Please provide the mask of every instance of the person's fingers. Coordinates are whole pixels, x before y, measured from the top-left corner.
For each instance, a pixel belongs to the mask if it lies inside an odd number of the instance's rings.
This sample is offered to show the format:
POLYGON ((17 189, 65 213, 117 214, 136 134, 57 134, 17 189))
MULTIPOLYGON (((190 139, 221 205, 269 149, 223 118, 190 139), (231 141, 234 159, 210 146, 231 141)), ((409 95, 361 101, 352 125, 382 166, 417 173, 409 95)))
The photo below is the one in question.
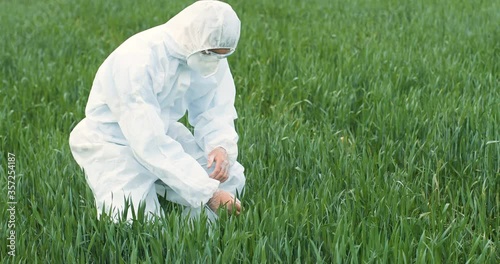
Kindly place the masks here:
POLYGON ((236 200, 233 196, 230 202, 228 200, 227 208, 231 214, 234 214, 239 215, 241 211, 241 204, 237 198, 236 200))
POLYGON ((221 183, 225 182, 228 178, 229 177, 225 176, 225 174, 220 174, 217 176, 217 180, 221 181, 219 182, 221 183))
POLYGON ((215 155, 211 154, 209 154, 207 162, 207 168, 210 168, 212 165, 215 158, 215 155))
POLYGON ((221 183, 227 180, 227 167, 224 162, 219 162, 220 164, 220 170, 216 176, 215 176, 221 183))
POLYGON ((217 191, 209 201, 208 206, 209 204, 209 208, 215 212, 217 212, 218 208, 222 206, 226 208, 231 214, 240 215, 242 208, 241 202, 239 200, 229 193, 225 191, 217 191))
POLYGON ((219 180, 220 180, 220 176, 219 176, 222 169, 222 165, 221 162, 216 161, 215 169, 214 170, 209 176, 214 179, 219 180))
POLYGON ((222 162, 221 169, 219 176, 221 183, 225 182, 229 177, 229 161, 225 160, 226 161, 222 162))
POLYGON ((219 156, 215 156, 210 163, 210 159, 209 162, 210 166, 214 161, 216 164, 216 166, 214 170, 211 174, 213 176, 215 176, 223 172, 228 170, 229 166, 229 162, 226 158, 219 156))
POLYGON ((224 183, 228 178, 228 177, 224 175, 222 176, 221 176, 219 181, 221 182, 219 183, 224 183))
POLYGON ((228 170, 226 170, 222 177, 221 183, 222 181, 222 183, 228 180, 229 176, 228 172, 226 171, 228 170))
POLYGON ((235 201, 234 205, 236 209, 236 215, 239 215, 242 209, 241 208, 241 204, 239 200, 237 199, 235 199, 235 201))

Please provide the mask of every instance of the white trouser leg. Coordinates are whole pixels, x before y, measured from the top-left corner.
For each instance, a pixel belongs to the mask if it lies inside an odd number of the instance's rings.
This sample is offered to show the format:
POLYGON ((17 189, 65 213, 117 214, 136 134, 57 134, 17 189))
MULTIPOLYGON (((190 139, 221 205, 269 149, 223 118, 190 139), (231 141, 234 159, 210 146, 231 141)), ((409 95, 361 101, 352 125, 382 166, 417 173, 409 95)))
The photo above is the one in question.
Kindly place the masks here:
MULTIPOLYGON (((111 216, 116 219, 122 216, 122 213, 126 206, 125 200, 128 199, 135 210, 138 209, 140 202, 145 202, 145 215, 158 214, 160 206, 156 194, 154 183, 157 178, 137 162, 130 148, 127 146, 102 141, 99 134, 85 127, 79 127, 80 123, 73 131, 70 136, 70 144, 71 150, 76 161, 84 170, 87 182, 94 194, 98 216, 99 217, 103 210, 107 213, 111 212, 111 216)), ((126 219, 132 219, 132 212, 130 207, 126 219)), ((85 126, 85 122, 82 122, 81 126, 85 126)))

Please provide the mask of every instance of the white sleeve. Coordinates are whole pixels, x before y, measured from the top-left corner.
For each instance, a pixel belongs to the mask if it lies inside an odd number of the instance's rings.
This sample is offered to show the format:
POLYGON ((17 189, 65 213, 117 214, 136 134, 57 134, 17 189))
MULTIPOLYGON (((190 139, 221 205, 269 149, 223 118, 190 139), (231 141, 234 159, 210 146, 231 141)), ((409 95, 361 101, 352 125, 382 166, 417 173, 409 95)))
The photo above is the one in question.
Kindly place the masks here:
POLYGON ((207 156, 215 147, 223 147, 227 151, 231 164, 236 161, 238 153, 237 140, 238 142, 238 135, 235 130, 234 120, 238 117, 234 106, 235 94, 235 87, 233 78, 226 59, 220 61, 220 69, 215 77, 217 81, 213 90, 201 97, 194 100, 188 104, 189 122, 194 128, 194 135, 198 145, 202 147, 207 156))
POLYGON ((118 95, 109 106, 138 161, 184 199, 193 207, 198 207, 207 202, 218 188, 219 181, 211 179, 197 161, 185 152, 180 144, 165 134, 165 125, 160 116, 160 107, 152 85, 158 85, 158 74, 153 67, 143 63, 141 65, 141 59, 125 58, 120 58, 113 61, 112 80, 118 95))

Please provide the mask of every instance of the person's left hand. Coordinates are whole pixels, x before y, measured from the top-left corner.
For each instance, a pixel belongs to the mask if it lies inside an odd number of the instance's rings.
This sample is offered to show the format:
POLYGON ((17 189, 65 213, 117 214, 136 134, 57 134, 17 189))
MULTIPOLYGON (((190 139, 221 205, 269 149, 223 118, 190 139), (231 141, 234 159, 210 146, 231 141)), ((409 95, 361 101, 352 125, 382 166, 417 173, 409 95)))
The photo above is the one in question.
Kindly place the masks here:
POLYGON ((213 172, 209 175, 209 177, 217 180, 221 182, 221 183, 225 182, 228 178, 229 173, 228 175, 230 165, 229 162, 227 153, 225 149, 221 147, 217 147, 209 153, 208 158, 208 162, 207 167, 210 168, 213 164, 215 160, 215 168, 213 172))
POLYGON ((226 206, 230 213, 234 213, 238 216, 240 214, 242 209, 241 202, 228 192, 226 191, 221 190, 217 190, 213 195, 211 199, 209 200, 207 204, 211 210, 217 214, 218 208, 221 206, 226 206))

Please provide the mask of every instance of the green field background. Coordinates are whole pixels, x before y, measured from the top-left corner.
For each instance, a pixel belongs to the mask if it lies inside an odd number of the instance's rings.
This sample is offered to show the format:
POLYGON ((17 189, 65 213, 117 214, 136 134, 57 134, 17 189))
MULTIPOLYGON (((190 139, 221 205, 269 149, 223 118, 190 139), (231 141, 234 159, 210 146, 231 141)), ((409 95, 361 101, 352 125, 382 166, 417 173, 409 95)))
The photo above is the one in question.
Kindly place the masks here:
POLYGON ((0 262, 5 263, 500 263, 500 1, 404 0, 324 0, 296 1, 230 0, 242 22, 242 33, 237 52, 229 58, 236 83, 240 161, 246 167, 247 189, 242 198, 245 210, 238 218, 223 213, 216 224, 208 227, 205 219, 189 222, 182 218, 179 207, 165 203, 165 217, 152 222, 145 222, 140 218, 131 224, 97 221, 93 197, 82 172, 72 158, 68 145, 69 132, 81 120, 94 75, 105 57, 123 41, 135 33, 163 23, 192 1, 140 1, 0 0, 0 149, 1 153, 0 184, 0 262), (8 209, 8 153, 15 153, 16 257, 8 255, 10 213, 8 209))

